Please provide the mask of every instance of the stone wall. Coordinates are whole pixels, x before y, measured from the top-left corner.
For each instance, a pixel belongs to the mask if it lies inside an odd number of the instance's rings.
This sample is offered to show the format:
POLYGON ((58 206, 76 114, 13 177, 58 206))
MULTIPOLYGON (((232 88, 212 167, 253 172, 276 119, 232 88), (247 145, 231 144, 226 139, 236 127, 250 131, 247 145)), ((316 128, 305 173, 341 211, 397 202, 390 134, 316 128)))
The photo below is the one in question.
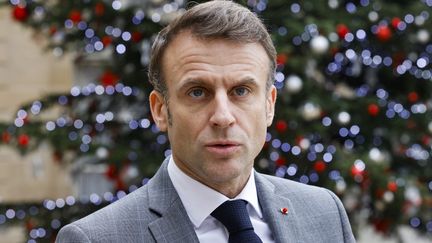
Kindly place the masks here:
MULTIPOLYGON (((66 92, 70 89, 72 82, 73 63, 71 56, 64 56, 60 58, 53 56, 49 51, 44 51, 43 40, 34 36, 31 30, 11 19, 11 12, 9 8, 0 8, 0 122, 10 122, 14 120, 17 110, 21 104, 33 101, 51 92, 66 92)), ((56 198, 71 194, 70 180, 68 174, 62 166, 53 161, 49 145, 41 144, 40 149, 22 157, 17 151, 10 147, 0 145, 0 202, 40 201, 46 198, 56 198)))

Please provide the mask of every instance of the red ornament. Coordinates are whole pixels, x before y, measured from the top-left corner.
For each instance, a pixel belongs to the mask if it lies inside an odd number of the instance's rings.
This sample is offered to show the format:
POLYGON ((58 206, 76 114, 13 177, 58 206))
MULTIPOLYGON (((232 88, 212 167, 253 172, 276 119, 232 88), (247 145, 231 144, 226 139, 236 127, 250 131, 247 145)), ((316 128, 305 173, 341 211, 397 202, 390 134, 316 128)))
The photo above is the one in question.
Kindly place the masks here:
POLYGON ((379 25, 376 33, 378 40, 380 40, 382 42, 387 42, 392 37, 392 33, 390 28, 386 25, 379 25))
POLYGON ((285 215, 288 213, 288 208, 284 208, 286 207, 282 208, 281 207, 280 212, 285 215))
POLYGON ((426 135, 424 135, 421 140, 424 145, 430 145, 431 141, 431 137, 426 135))
POLYGON ((53 154, 52 157, 53 155, 53 160, 56 162, 60 162, 62 160, 63 156, 62 152, 61 152, 57 150, 56 151, 55 150, 53 154))
POLYGON ((410 119, 410 121, 409 119, 406 125, 408 129, 415 129, 417 127, 417 123, 413 120, 410 119))
POLYGON ((351 168, 351 175, 355 177, 356 176, 363 176, 363 175, 365 171, 360 169, 354 165, 351 168))
POLYGON ((284 157, 280 156, 276 161, 276 165, 279 167, 280 166, 286 165, 286 159, 284 157))
POLYGON ((126 188, 126 186, 122 179, 119 177, 118 176, 115 180, 115 188, 117 191, 121 190, 125 190, 126 188))
POLYGON ((131 40, 135 43, 136 43, 142 40, 143 38, 143 36, 140 32, 136 31, 132 33, 131 40))
POLYGON ((117 169, 115 165, 111 164, 112 165, 109 165, 105 173, 105 175, 108 179, 113 180, 117 178, 118 177, 117 174, 117 169))
POLYGON ((381 199, 383 196, 385 192, 385 190, 381 188, 378 188, 377 190, 376 188, 375 195, 378 199, 381 199))
POLYGON ((82 18, 81 13, 80 11, 76 10, 72 10, 69 15, 69 18, 72 22, 76 24, 76 23, 80 22, 82 18))
POLYGON ((398 188, 397 184, 395 183, 397 182, 392 181, 390 182, 388 182, 387 189, 392 192, 396 192, 398 188))
POLYGON ((28 219, 30 220, 26 220, 25 225, 26 230, 29 232, 35 227, 35 224, 32 219, 28 219))
POLYGON ((104 15, 105 11, 105 6, 102 2, 98 2, 98 4, 97 2, 94 9, 95 13, 96 16, 100 16, 104 15))
POLYGON ((2 141, 5 143, 9 143, 11 139, 11 135, 6 131, 2 133, 2 141))
POLYGON ((331 47, 330 50, 331 55, 334 56, 341 50, 337 47, 331 47))
POLYGON ((19 5, 18 5, 14 7, 12 13, 14 19, 21 22, 25 21, 28 17, 28 12, 27 8, 19 5))
POLYGON ((322 173, 324 170, 325 172, 325 170, 327 166, 325 162, 320 160, 321 161, 316 161, 314 165, 314 170, 319 173, 322 173))
POLYGON ((278 120, 276 123, 275 127, 278 132, 281 133, 285 132, 286 131, 288 127, 287 123, 283 120, 278 120))
POLYGON ((401 21, 401 19, 397 17, 394 17, 391 22, 392 27, 395 29, 397 29, 399 24, 401 21))
POLYGON ((278 54, 277 57, 276 62, 277 60, 277 65, 285 65, 288 59, 288 56, 286 54, 282 53, 280 54, 278 54))
POLYGON ((22 135, 19 135, 18 140, 18 144, 22 147, 24 147, 28 146, 29 142, 30 139, 28 135, 24 134, 20 134, 22 135))
POLYGON ((336 30, 339 37, 339 38, 344 39, 347 33, 348 34, 350 32, 349 28, 344 24, 340 24, 336 26, 336 30))
POLYGON ((300 145, 301 141, 305 138, 303 137, 305 136, 300 135, 296 136, 295 141, 296 141, 296 145, 300 145))
POLYGON ((53 27, 52 25, 49 29, 49 33, 50 35, 54 35, 57 31, 57 27, 53 25, 53 27))
POLYGON ((375 117, 379 114, 380 108, 379 109, 378 105, 374 104, 370 104, 368 107, 368 113, 370 116, 374 116, 375 117))
POLYGON ((101 83, 104 87, 109 86, 113 86, 118 83, 119 77, 117 75, 110 71, 106 71, 101 77, 100 80, 101 83))
POLYGON ((112 38, 109 36, 106 36, 102 37, 102 42, 104 46, 109 46, 112 42, 112 38))
POLYGON ((408 101, 412 103, 414 103, 418 101, 419 97, 418 93, 413 91, 414 92, 410 92, 408 95, 408 101))
POLYGON ((378 218, 373 221, 373 225, 374 225, 376 231, 386 234, 388 233, 391 221, 388 219, 382 218, 378 218))

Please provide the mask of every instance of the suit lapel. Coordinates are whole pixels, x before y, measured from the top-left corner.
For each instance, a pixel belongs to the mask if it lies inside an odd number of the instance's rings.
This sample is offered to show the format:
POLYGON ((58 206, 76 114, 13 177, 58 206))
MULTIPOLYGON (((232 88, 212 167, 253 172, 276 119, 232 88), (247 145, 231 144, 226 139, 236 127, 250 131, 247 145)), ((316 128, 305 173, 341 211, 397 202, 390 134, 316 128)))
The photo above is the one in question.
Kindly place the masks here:
POLYGON ((149 224, 148 226, 156 242, 160 243, 177 242, 192 242, 199 243, 193 226, 169 177, 167 169, 169 158, 166 158, 158 171, 148 184, 149 202, 149 209, 161 217, 159 218, 149 224))
POLYGON ((257 193, 258 193, 258 197, 263 213, 264 220, 268 223, 273 235, 275 242, 284 243, 290 243, 299 242, 298 238, 299 230, 297 223, 297 217, 293 206, 290 200, 286 197, 280 196, 276 190, 274 185, 268 180, 263 176, 258 173, 255 173, 257 193), (286 214, 282 213, 281 210, 283 208, 287 208, 288 210, 286 214))

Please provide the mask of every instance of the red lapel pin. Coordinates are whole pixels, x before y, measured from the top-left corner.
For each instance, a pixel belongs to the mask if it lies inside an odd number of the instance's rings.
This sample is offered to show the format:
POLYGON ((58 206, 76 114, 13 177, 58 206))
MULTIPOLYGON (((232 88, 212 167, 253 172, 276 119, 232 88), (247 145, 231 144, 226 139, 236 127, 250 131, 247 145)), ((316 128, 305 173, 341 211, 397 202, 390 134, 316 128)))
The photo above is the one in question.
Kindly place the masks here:
POLYGON ((282 208, 281 207, 280 212, 285 215, 288 213, 288 208, 284 208, 286 207, 282 208))

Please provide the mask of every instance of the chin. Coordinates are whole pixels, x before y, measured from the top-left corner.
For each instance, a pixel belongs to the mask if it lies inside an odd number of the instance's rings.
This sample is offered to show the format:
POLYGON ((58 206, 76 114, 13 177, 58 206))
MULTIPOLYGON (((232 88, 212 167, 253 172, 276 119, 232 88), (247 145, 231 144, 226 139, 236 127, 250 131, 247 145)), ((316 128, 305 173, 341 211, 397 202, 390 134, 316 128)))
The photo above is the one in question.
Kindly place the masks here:
POLYGON ((207 171, 207 175, 212 178, 214 178, 215 181, 224 182, 232 180, 242 175, 247 169, 244 165, 240 166, 239 164, 234 164, 227 163, 229 164, 225 164, 217 166, 213 166, 207 171))

